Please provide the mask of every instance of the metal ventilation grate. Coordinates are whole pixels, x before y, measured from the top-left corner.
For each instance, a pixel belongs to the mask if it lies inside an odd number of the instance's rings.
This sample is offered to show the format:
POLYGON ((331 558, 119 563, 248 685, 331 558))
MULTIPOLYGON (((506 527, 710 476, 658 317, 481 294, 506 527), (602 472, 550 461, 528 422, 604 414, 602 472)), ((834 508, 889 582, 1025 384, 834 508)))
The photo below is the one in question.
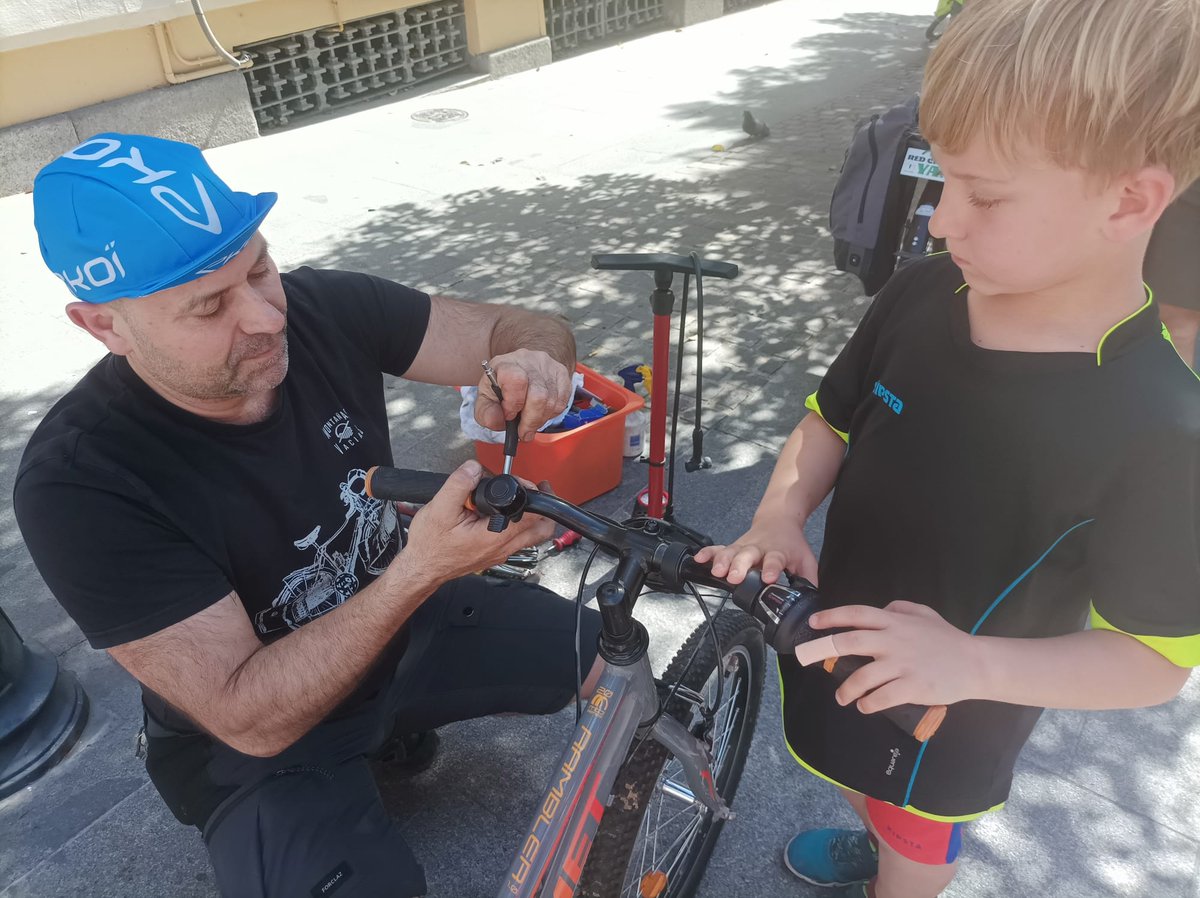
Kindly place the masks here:
POLYGON ((467 66, 467 47, 463 0, 448 0, 346 22, 341 29, 327 27, 235 48, 247 52, 255 62, 245 73, 253 108, 260 130, 275 128, 372 95, 395 91, 467 66))
POLYGON ((663 19, 663 0, 544 0, 545 21, 553 52, 557 54, 577 47, 581 44, 633 29, 663 19))

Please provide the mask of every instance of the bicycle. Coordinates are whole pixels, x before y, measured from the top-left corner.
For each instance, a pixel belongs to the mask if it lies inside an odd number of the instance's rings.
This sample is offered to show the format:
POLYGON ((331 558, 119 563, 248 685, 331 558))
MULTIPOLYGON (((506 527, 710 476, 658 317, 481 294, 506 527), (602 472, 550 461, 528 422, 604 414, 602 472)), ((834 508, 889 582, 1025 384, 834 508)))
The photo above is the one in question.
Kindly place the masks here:
MULTIPOLYGON (((625 898, 683 898, 694 893, 726 819, 744 767, 761 699, 766 644, 784 652, 817 635, 806 623, 818 604, 812 584, 764 584, 755 571, 736 587, 692 559, 696 544, 663 520, 642 515, 622 524, 584 510, 548 493, 526 488, 514 476, 484 477, 473 492, 471 507, 501 527, 527 513, 539 514, 577 532, 617 558, 616 570, 595 591, 602 624, 598 648, 606 666, 585 708, 577 705, 577 725, 498 893, 501 898, 625 898), (649 633, 632 615, 638 597, 645 588, 693 594, 707 619, 684 643, 659 682, 654 678, 647 656, 649 633), (713 614, 701 597, 697 587, 715 588, 726 594, 713 614)), ((446 474, 377 467, 368 471, 366 491, 372 498, 411 503, 428 503, 446 481, 446 474)), ((946 709, 903 706, 882 712, 922 742, 934 733, 946 709)), ((867 660, 843 658, 825 668, 843 678, 867 660)), ((575 600, 581 603, 587 568, 575 600)))

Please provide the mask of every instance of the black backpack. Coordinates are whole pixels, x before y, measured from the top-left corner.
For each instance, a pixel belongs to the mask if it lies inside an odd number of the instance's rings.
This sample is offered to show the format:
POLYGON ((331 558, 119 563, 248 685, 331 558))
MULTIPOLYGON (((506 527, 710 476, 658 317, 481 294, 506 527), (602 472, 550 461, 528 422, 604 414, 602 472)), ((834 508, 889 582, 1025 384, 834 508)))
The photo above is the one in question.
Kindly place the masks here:
POLYGON ((881 289, 895 269, 896 259, 917 180, 900 175, 911 143, 921 143, 917 129, 919 97, 915 95, 909 101, 862 121, 857 125, 832 196, 830 211, 830 229, 834 238, 835 267, 860 277, 867 295, 873 295, 881 289))

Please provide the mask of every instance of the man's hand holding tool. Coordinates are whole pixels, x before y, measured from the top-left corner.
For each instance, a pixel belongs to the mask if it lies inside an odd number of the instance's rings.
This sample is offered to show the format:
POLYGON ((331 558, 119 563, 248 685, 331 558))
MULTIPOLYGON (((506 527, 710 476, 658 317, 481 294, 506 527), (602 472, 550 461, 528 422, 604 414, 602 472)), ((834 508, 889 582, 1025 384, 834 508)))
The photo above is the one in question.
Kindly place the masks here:
POLYGON ((533 350, 519 349, 492 357, 487 361, 492 374, 480 378, 475 414, 478 423, 491 430, 504 430, 509 420, 518 419, 519 439, 529 441, 547 421, 561 414, 572 399, 573 389, 571 372, 565 365, 546 353, 533 350))

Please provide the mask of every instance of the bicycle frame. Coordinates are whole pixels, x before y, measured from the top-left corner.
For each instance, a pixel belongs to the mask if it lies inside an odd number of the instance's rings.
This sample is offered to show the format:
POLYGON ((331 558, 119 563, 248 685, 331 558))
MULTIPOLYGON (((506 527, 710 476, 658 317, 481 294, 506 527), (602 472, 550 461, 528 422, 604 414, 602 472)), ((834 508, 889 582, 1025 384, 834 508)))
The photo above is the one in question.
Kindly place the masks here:
MULTIPOLYGON (((531 825, 498 894, 502 898, 567 898, 575 894, 618 770, 634 737, 659 709, 659 697, 648 659, 644 655, 629 667, 607 664, 568 745, 555 768, 531 825)), ((663 713, 654 723, 649 736, 667 747, 681 763, 693 797, 723 819, 733 816, 715 789, 708 750, 673 717, 663 713)))

